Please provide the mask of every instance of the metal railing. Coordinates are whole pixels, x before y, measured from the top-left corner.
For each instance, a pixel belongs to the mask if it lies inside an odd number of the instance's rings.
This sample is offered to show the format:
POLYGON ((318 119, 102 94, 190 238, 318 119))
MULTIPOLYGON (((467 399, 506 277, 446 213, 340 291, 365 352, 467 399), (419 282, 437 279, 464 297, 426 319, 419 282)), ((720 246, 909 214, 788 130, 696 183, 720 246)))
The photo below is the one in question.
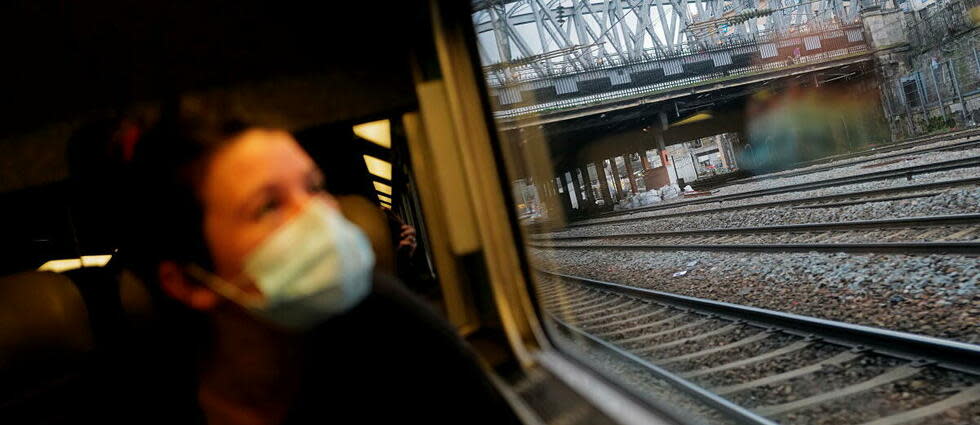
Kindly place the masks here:
POLYGON ((735 35, 712 42, 705 40, 693 41, 681 44, 669 51, 655 48, 647 48, 639 57, 629 57, 617 55, 608 60, 597 61, 588 67, 583 67, 576 59, 584 54, 583 52, 595 48, 603 48, 603 45, 589 46, 580 46, 563 54, 554 52, 542 55, 540 60, 529 58, 508 63, 494 64, 483 68, 489 87, 497 88, 593 71, 605 71, 630 65, 681 58, 685 56, 715 52, 779 41, 788 38, 796 38, 855 27, 856 22, 843 22, 832 20, 808 22, 794 27, 788 31, 765 31, 756 33, 735 35), (562 58, 555 62, 554 58, 562 58))

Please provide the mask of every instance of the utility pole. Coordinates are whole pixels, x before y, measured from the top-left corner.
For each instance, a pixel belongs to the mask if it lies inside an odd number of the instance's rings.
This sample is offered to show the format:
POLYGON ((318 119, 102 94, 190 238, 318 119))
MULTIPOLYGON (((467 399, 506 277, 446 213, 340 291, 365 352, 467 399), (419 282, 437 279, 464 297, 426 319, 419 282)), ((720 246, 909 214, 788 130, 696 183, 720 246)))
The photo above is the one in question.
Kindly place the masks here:
POLYGON ((966 110, 966 105, 963 99, 956 74, 953 65, 952 59, 947 60, 947 64, 954 90, 960 104, 961 112, 962 117, 964 125, 967 125, 968 121, 966 110))
MULTIPOLYGON (((947 118, 947 114, 945 108, 945 102, 942 95, 942 90, 937 81, 934 70, 931 69, 928 71, 933 83, 936 91, 941 113, 945 122, 947 118)), ((925 112, 925 104, 928 98, 923 98, 923 106, 925 112)), ((926 112, 926 116, 928 119, 928 113, 926 112)))

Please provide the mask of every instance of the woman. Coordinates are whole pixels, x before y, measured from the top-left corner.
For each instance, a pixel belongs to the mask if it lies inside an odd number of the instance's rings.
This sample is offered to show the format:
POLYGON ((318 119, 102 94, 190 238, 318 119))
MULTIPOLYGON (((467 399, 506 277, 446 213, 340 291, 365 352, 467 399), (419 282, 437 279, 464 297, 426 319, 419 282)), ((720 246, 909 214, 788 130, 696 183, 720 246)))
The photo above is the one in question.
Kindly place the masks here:
POLYGON ((447 326, 390 281, 372 275, 373 255, 364 234, 341 215, 333 198, 322 190, 324 177, 288 132, 209 117, 163 120, 137 141, 129 179, 132 211, 125 253, 128 265, 160 292, 168 332, 154 345, 158 365, 151 385, 173 405, 138 419, 173 423, 204 422, 211 424, 370 423, 393 420, 432 423, 514 423, 512 413, 491 386, 470 352, 447 326))

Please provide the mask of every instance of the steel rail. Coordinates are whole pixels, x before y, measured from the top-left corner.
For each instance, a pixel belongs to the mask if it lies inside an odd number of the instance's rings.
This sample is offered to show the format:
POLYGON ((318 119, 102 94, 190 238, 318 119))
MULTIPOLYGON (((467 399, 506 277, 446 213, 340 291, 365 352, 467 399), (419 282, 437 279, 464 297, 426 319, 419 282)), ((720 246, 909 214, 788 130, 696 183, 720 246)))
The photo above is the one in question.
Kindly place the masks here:
POLYGON ((885 145, 878 148, 872 148, 861 151, 835 155, 826 157, 797 163, 797 167, 811 166, 834 161, 850 159, 880 153, 885 153, 897 150, 911 148, 925 144, 937 143, 943 141, 958 139, 966 139, 980 135, 980 130, 976 129, 972 129, 954 133, 915 138, 901 142, 885 145))
POLYGON ((696 399, 721 412, 727 414, 729 418, 741 424, 766 425, 776 425, 776 423, 732 402, 727 399, 689 381, 626 350, 563 321, 552 313, 547 313, 553 322, 569 331, 587 339, 593 343, 618 356, 626 359, 642 367, 655 376, 671 384, 696 399))
MULTIPOLYGON (((914 191, 974 185, 980 184, 980 177, 969 178, 932 182, 898 187, 866 190, 798 199, 763 202, 745 205, 740 205, 693 211, 677 212, 646 216, 621 218, 608 220, 570 223, 566 226, 572 228, 621 223, 642 220, 649 220, 679 216, 686 216, 746 209, 752 209, 800 204, 811 204, 816 202, 867 197, 892 193, 905 193, 914 191)), ((629 215, 647 212, 652 210, 634 209, 616 215, 629 215)), ((665 209, 688 205, 679 203, 671 203, 669 206, 665 205, 658 209, 665 209)), ((605 217, 595 217, 591 219, 601 219, 605 217)))
POLYGON ((566 240, 592 240, 655 237, 668 237, 694 235, 729 234, 786 233, 805 231, 806 232, 840 230, 874 229, 898 227, 921 227, 942 226, 964 224, 980 224, 980 214, 963 214, 886 219, 815 223, 726 228, 714 228, 694 230, 667 231, 608 234, 589 236, 570 236, 539 234, 533 235, 532 240, 545 240, 549 241, 566 240))
POLYGON ((655 211, 693 205, 716 203, 791 192, 809 190, 875 181, 892 179, 928 173, 980 166, 980 157, 969 157, 929 164, 906 167, 823 180, 815 182, 808 182, 788 185, 772 188, 754 190, 715 197, 702 198, 645 207, 619 212, 604 213, 591 218, 599 218, 616 216, 640 212, 655 211))
MULTIPOLYGON (((740 184, 810 174, 820 172, 872 162, 881 161, 906 156, 960 149, 973 146, 980 146, 980 139, 973 139, 948 145, 928 148, 909 152, 893 153, 873 158, 867 158, 845 163, 802 169, 790 170, 743 178, 726 182, 725 186, 736 186, 740 184)), ((855 156, 856 158, 885 153, 895 150, 907 149, 911 146, 902 146, 904 147, 894 149, 873 151, 865 151, 864 155, 855 156)))
POLYGON ((865 349, 878 353, 911 361, 921 365, 933 363, 945 368, 980 376, 980 345, 971 344, 932 337, 806 316, 664 292, 617 283, 608 282, 536 269, 540 273, 573 281, 588 287, 597 288, 620 295, 628 295, 683 309, 736 321, 744 322, 762 328, 774 328, 803 337, 817 337, 827 342, 861 350, 865 349))
POLYGON ((565 245, 527 244, 531 247, 543 249, 568 250, 613 250, 672 251, 769 252, 830 252, 863 253, 920 254, 947 254, 980 255, 980 242, 887 242, 885 243, 769 243, 749 244, 751 243, 710 245, 704 244, 677 244, 591 245, 587 244, 565 245))

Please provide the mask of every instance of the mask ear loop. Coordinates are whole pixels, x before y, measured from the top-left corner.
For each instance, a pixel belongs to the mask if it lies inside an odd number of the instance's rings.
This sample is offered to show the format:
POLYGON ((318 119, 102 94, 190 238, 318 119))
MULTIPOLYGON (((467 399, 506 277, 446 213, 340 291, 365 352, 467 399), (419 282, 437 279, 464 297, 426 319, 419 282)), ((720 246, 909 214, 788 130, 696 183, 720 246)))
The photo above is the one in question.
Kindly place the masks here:
POLYGON ((261 308, 265 303, 262 297, 247 293, 237 286, 193 263, 185 266, 186 272, 193 278, 223 297, 245 308, 252 310, 261 308))

